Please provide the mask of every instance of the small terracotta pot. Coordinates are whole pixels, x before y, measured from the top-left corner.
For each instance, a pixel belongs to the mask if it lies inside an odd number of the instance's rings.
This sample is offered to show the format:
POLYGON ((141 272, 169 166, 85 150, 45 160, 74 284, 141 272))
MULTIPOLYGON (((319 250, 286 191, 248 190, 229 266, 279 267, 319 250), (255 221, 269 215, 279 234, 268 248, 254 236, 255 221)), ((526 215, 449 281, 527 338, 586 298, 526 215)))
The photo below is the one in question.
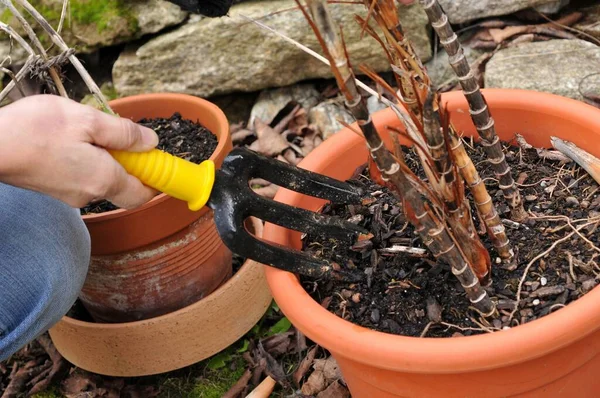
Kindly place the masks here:
MULTIPOLYGON (((136 210, 118 210, 82 217, 91 235, 92 249, 92 258, 88 275, 80 296, 83 303, 97 322, 125 322, 149 318, 164 314, 186 306, 208 295, 231 276, 231 265, 232 255, 218 235, 211 210, 207 206, 196 212, 189 211, 186 202, 161 194, 136 210)), ((120 116, 137 121, 143 118, 169 117, 178 111, 184 118, 199 122, 213 132, 218 138, 217 148, 210 158, 218 168, 232 147, 227 118, 216 105, 197 97, 179 94, 145 94, 116 100, 109 103, 120 116)))
MULTIPOLYGON (((85 322, 66 316, 48 331, 56 348, 69 362, 88 371, 109 376, 134 377, 162 373, 185 367, 205 359, 228 347, 249 331, 262 317, 272 300, 264 273, 264 266, 249 260, 224 284, 208 296, 186 307, 159 317, 133 322, 112 324, 85 322)), ((247 228, 259 238, 262 234, 262 221, 252 218, 247 228)))
MULTIPOLYGON (((580 299, 564 308, 537 320, 508 330, 489 334, 457 338, 419 338, 393 335, 374 331, 348 322, 327 311, 309 296, 293 274, 267 267, 267 278, 275 300, 292 323, 310 338, 329 350, 337 360, 354 398, 419 397, 597 397, 600 391, 600 289, 596 288, 580 299)), ((510 141, 517 132, 521 134, 535 147, 549 147, 551 134, 570 141, 600 157, 600 110, 577 101, 553 95, 529 91, 488 89, 483 91, 496 123, 498 133, 503 140, 510 141)), ((361 138, 345 128, 318 147, 301 163, 301 167, 340 179, 348 179, 357 166, 367 161, 367 150, 361 138)), ((461 91, 443 94, 442 101, 448 103, 454 125, 468 136, 476 134, 469 116, 469 108, 461 91)), ((299 234, 271 224, 266 224, 264 239, 300 249, 299 234)), ((275 200, 315 211, 324 202, 285 190, 280 190, 275 200)), ((377 127, 388 125, 400 127, 399 120, 387 108, 373 116, 377 127)))

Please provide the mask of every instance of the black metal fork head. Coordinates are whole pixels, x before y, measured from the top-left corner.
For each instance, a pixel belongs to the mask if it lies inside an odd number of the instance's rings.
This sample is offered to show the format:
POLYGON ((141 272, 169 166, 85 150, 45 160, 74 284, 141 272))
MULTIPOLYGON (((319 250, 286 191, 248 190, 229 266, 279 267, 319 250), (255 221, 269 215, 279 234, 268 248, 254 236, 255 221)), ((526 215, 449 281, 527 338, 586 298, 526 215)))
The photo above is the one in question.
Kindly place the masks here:
POLYGON ((249 259, 284 270, 312 277, 335 278, 356 281, 361 279, 364 275, 358 271, 346 269, 338 264, 314 257, 307 253, 278 245, 255 237, 246 230, 244 222, 250 216, 294 230, 306 233, 317 233, 341 239, 352 239, 367 231, 356 225, 343 220, 287 205, 258 195, 249 187, 249 181, 253 178, 261 178, 281 187, 311 196, 337 203, 359 204, 366 194, 360 187, 312 172, 307 171, 261 155, 244 148, 236 148, 230 152, 217 172, 215 183, 208 205, 214 210, 215 221, 220 237, 232 252, 249 259))

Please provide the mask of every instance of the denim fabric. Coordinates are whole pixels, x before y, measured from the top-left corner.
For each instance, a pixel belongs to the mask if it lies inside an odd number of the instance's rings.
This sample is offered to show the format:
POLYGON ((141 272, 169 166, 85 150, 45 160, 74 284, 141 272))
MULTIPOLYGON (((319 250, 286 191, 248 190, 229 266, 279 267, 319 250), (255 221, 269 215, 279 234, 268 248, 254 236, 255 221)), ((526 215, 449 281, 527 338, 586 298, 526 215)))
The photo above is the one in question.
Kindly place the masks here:
POLYGON ((85 280, 90 258, 90 238, 78 210, 50 197, 31 191, 0 184, 0 361, 4 360, 54 325, 70 308, 75 301, 85 280))

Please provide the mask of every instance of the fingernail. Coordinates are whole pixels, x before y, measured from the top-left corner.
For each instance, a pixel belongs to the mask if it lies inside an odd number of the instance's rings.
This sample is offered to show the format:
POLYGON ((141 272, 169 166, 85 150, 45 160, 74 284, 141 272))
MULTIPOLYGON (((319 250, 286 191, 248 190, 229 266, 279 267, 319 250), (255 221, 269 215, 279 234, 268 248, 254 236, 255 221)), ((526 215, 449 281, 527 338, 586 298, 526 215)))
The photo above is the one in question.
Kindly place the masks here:
POLYGON ((144 146, 152 148, 156 147, 158 145, 159 139, 156 133, 151 129, 145 127, 141 127, 142 135, 142 141, 144 145, 144 146))

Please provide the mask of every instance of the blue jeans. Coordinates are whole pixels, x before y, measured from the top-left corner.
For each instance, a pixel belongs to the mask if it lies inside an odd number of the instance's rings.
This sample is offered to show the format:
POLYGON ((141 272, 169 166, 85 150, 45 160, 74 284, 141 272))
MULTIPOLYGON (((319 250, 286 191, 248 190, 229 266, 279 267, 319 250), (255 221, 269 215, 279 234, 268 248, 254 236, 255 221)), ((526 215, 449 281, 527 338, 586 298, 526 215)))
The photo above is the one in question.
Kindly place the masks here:
POLYGON ((0 361, 4 360, 54 325, 68 311, 75 301, 84 283, 90 258, 90 238, 78 210, 50 197, 35 192, 14 187, 0 183, 0 361))

